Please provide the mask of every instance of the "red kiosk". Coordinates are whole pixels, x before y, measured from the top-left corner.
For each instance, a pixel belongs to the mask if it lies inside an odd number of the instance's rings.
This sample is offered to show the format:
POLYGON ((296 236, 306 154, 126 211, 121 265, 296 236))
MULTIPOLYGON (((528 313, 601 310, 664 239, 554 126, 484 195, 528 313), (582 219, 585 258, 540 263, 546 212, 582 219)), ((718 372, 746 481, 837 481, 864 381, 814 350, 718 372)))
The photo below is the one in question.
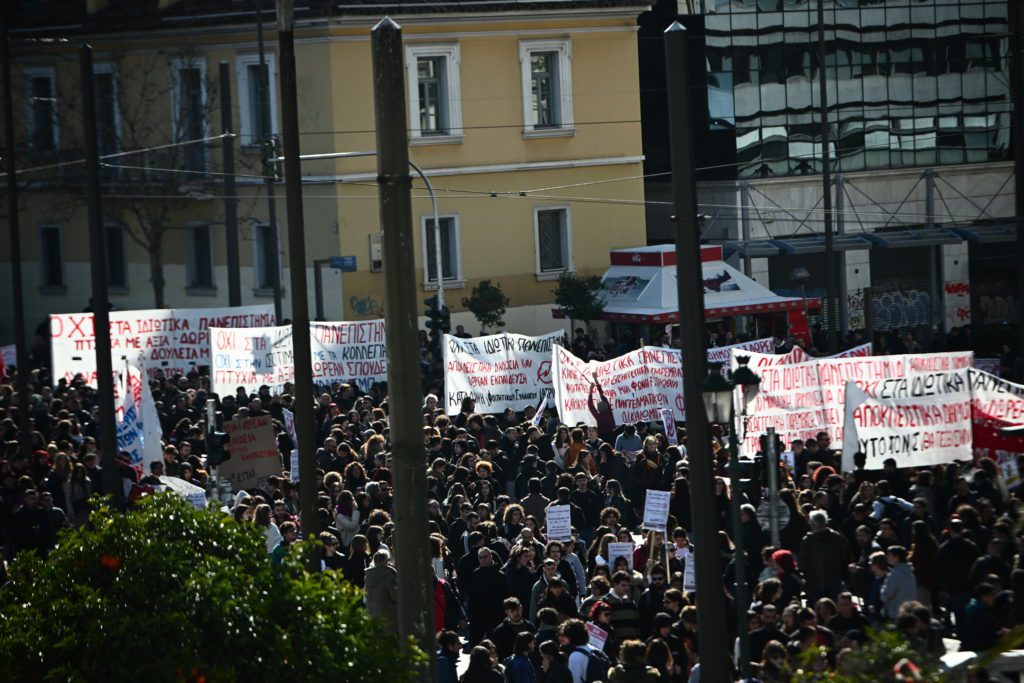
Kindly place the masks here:
MULTIPOLYGON (((678 324, 678 306, 675 245, 657 245, 610 251, 611 267, 603 274, 606 302, 604 319, 613 325, 613 337, 618 338, 626 331, 650 343, 658 343, 665 331, 665 325, 678 324)), ((808 335, 807 310, 820 308, 820 299, 807 299, 779 296, 723 261, 722 247, 718 246, 701 246, 701 256, 703 273, 706 319, 709 325, 719 324, 723 332, 728 329, 735 332, 735 317, 749 315, 748 333, 755 338, 766 337, 779 330, 796 337, 808 335)))

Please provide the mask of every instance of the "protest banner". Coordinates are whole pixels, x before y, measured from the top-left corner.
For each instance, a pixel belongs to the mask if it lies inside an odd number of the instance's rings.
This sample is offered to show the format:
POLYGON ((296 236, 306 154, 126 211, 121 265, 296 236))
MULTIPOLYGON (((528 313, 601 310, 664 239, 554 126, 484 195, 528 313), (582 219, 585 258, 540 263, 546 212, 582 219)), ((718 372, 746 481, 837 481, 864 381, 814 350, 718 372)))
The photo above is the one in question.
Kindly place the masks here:
POLYGON ((667 491, 648 490, 646 493, 643 522, 643 526, 644 530, 666 531, 668 521, 671 493, 667 491))
POLYGON ((1003 472, 1009 487, 1015 487, 1021 483, 1016 458, 1024 454, 1024 434, 1004 434, 1002 428, 1024 424, 1024 385, 1013 383, 981 370, 972 369, 968 373, 971 390, 973 453, 975 460, 987 457, 995 460, 1003 472))
POLYGON ((116 433, 119 453, 125 453, 131 465, 140 475, 144 473, 149 464, 155 461, 162 461, 162 429, 148 382, 144 379, 142 369, 125 359, 120 365, 117 380, 114 385, 115 393, 115 415, 116 433))
POLYGON ((563 338, 564 333, 560 331, 534 337, 510 333, 504 333, 467 339, 445 334, 443 342, 443 362, 445 370, 445 409, 448 416, 460 413, 463 398, 473 398, 476 403, 476 412, 483 414, 496 414, 508 409, 520 411, 531 405, 535 406, 552 393, 552 347, 563 338))
POLYGON ((235 491, 260 487, 269 476, 280 474, 281 459, 277 446, 270 414, 253 418, 238 418, 224 422, 224 430, 230 437, 227 445, 231 458, 219 466, 219 475, 229 479, 235 491))
POLYGON ((614 567, 616 560, 620 557, 624 557, 628 564, 630 572, 633 570, 633 560, 635 548, 635 544, 631 542, 617 542, 608 544, 608 556, 607 560, 610 567, 614 567))
POLYGON ((715 347, 707 349, 707 359, 709 365, 715 363, 726 365, 730 362, 731 358, 733 352, 754 352, 768 354, 772 353, 774 349, 774 338, 767 338, 749 341, 721 347, 715 347))
POLYGON ((685 548, 675 548, 675 557, 681 561, 684 566, 683 579, 684 591, 688 592, 697 591, 695 561, 695 555, 692 546, 686 546, 685 548))
MULTIPOLYGON (((872 396, 882 381, 892 379, 906 378, 914 374, 960 370, 970 366, 974 355, 970 352, 953 352, 938 354, 911 354, 888 356, 873 356, 831 357, 790 364, 784 363, 785 356, 751 353, 748 366, 761 377, 759 394, 748 409, 746 436, 741 445, 741 455, 752 458, 760 448, 758 439, 770 427, 774 427, 779 438, 788 446, 793 440, 814 438, 820 432, 827 432, 835 443, 842 443, 845 414, 845 382, 850 379, 872 396)), ((732 364, 735 369, 738 365, 734 352, 732 364)))
POLYGON ((555 505, 546 508, 546 518, 547 536, 548 540, 568 541, 572 539, 571 526, 571 509, 569 505, 555 505))
POLYGON ((587 622, 586 626, 588 634, 588 644, 598 650, 602 652, 608 636, 608 632, 591 622, 587 622))
MULTIPOLYGON (((250 392, 256 392, 261 385, 268 385, 272 392, 282 393, 285 384, 294 382, 294 356, 291 325, 242 329, 211 329, 211 390, 219 394, 233 393, 239 386, 250 392)), ((387 367, 384 320, 310 323, 313 382, 320 384, 335 382, 353 382, 366 392, 374 383, 386 381, 387 367)))
POLYGON ((677 421, 686 420, 682 392, 682 367, 678 350, 655 347, 644 347, 608 361, 582 361, 561 346, 555 345, 553 354, 554 358, 553 367, 555 404, 562 422, 568 425, 580 423, 596 426, 596 419, 591 409, 595 410, 601 394, 607 399, 618 425, 640 421, 658 421, 662 419, 662 409, 671 409, 677 421))
POLYGON ((882 380, 868 392, 851 379, 846 382, 845 413, 843 444, 843 470, 854 470, 853 456, 857 451, 866 455, 865 470, 881 470, 886 459, 895 459, 898 468, 919 467, 972 458, 971 394, 967 368, 956 370, 913 374, 909 376, 882 380))
MULTIPOLYGON (((167 375, 178 373, 185 374, 202 366, 210 365, 210 342, 209 333, 211 328, 241 328, 274 325, 275 319, 272 304, 227 308, 111 311, 109 334, 114 358, 141 356, 141 367, 152 377, 158 370, 167 375)), ((70 382, 76 374, 81 374, 89 386, 96 386, 95 333, 92 312, 50 315, 50 329, 54 384, 63 378, 70 382)))
POLYGON ((669 409, 662 409, 661 414, 664 427, 665 435, 669 445, 673 446, 678 444, 678 435, 673 411, 669 409))

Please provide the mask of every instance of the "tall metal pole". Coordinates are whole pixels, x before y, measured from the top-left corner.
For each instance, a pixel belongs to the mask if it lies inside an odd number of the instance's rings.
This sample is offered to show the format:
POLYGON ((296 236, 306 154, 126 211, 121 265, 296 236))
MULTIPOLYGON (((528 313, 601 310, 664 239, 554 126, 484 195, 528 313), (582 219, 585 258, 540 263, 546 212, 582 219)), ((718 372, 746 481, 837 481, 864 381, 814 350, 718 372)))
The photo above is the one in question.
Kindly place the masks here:
POLYGON ((272 124, 270 114, 270 80, 265 55, 263 32, 263 0, 257 0, 257 35, 259 62, 259 73, 258 94, 260 106, 259 128, 257 132, 264 159, 264 185, 267 198, 267 204, 270 244, 268 250, 269 254, 276 322, 280 325, 283 320, 279 233, 276 215, 275 183, 274 174, 270 172, 269 157, 276 156, 277 150, 272 147, 272 124))
POLYGON ((219 84, 221 99, 221 120, 223 137, 222 141, 224 185, 224 204, 226 231, 226 246, 229 306, 241 306, 241 292, 238 235, 236 182, 235 175, 234 137, 231 133, 232 129, 232 115, 230 69, 227 61, 221 61, 219 65, 219 84))
POLYGON ((439 313, 444 306, 444 291, 442 267, 441 242, 441 233, 438 208, 435 192, 429 179, 422 169, 414 162, 410 160, 409 165, 416 171, 423 181, 429 194, 433 212, 435 247, 435 268, 438 276, 437 283, 437 309, 439 313))
POLYGON ((743 679, 750 679, 750 655, 749 632, 747 625, 746 613, 750 603, 748 593, 746 574, 746 560, 742 529, 741 492, 736 418, 735 413, 735 390, 730 415, 730 436, 729 459, 731 516, 733 526, 735 601, 735 607, 737 614, 737 631, 739 643, 739 652, 737 665, 743 679))
MULTIPOLYGON (((306 272, 306 254, 302 198, 296 63, 294 48, 294 21, 292 0, 278 0, 277 12, 280 58, 280 78, 284 156, 284 171, 288 228, 292 318, 292 332, 295 375, 295 411, 298 442, 300 479, 299 486, 301 521, 304 536, 309 539, 316 537, 319 525, 316 502, 315 459, 315 440, 316 428, 313 409, 314 394, 306 272)), ((318 559, 312 554, 307 559, 308 568, 314 572, 319 566, 318 559)))
POLYGON ((1024 8, 1018 0, 1010 0, 1010 28, 1013 39, 1013 58, 1011 70, 1013 100, 1012 119, 1012 132, 1015 179, 1015 207, 1017 234, 1016 242, 1018 327, 1018 356, 1017 381, 1024 379, 1024 267, 1020 264, 1024 264, 1024 8))
POLYGON ((825 30, 824 9, 824 0, 818 0, 818 60, 819 64, 820 126, 820 133, 822 148, 822 197, 825 259, 826 295, 825 319, 829 354, 835 354, 837 350, 836 307, 836 260, 833 242, 832 219, 832 204, 830 170, 830 138, 828 106, 825 30))
POLYGON ((3 20, 3 34, 2 39, 4 82, 5 156, 8 203, 9 253, 12 281, 11 304, 14 321, 14 331, 17 362, 16 388, 17 392, 17 422, 21 453, 26 459, 31 460, 32 450, 30 428, 29 353, 26 336, 18 195, 17 182, 17 171, 13 114, 12 74, 8 32, 7 32, 9 5, 5 5, 3 20))
MULTIPOLYGON (((387 16, 375 26, 371 33, 378 171, 379 211, 382 234, 385 281, 384 303, 388 358, 388 377, 391 441, 395 487, 396 563, 398 574, 398 629, 402 639, 414 638, 424 652, 434 653, 433 607, 428 528, 426 509, 426 464, 421 427, 420 403, 422 391, 417 338, 417 300, 414 278, 415 266, 411 206, 411 181, 409 169, 402 39, 401 28, 387 16)), ((420 675, 419 680, 432 681, 436 679, 435 667, 430 663, 420 675)))
POLYGON ((82 96, 83 137, 85 145, 87 210, 88 214, 95 355, 97 372, 99 435, 99 445, 104 493, 112 494, 118 502, 123 496, 117 460, 117 447, 114 405, 113 364, 111 347, 106 255, 101 200, 100 166, 98 147, 94 89, 92 47, 84 43, 80 50, 80 84, 82 96))
POLYGON ((766 455, 768 462, 768 473, 769 503, 770 509, 769 524, 771 544, 776 548, 780 548, 781 544, 779 512, 778 508, 779 500, 778 461, 777 439, 774 427, 768 427, 766 437, 766 455))
POLYGON ((702 384, 707 373, 704 334, 705 323, 704 292, 697 213, 691 106, 690 64, 686 29, 678 22, 674 22, 665 32, 670 147, 673 175, 679 316, 683 369, 683 381, 690 474, 690 483, 697 585, 703 590, 698 617, 702 682, 723 683, 730 680, 729 650, 725 622, 726 610, 724 596, 720 590, 722 575, 718 546, 715 508, 710 429, 703 407, 702 384))

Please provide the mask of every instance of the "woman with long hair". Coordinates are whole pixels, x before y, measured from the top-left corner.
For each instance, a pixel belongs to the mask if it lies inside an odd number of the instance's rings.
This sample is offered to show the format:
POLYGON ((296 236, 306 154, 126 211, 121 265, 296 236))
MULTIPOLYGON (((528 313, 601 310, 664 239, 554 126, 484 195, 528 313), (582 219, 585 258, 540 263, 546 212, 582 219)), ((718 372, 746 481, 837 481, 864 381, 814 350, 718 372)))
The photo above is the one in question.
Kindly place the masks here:
POLYGON ((459 683, 505 683, 504 678, 493 666, 490 651, 485 647, 478 645, 470 653, 468 669, 459 677, 459 683))
POLYGON ((365 468, 361 462, 353 461, 346 466, 344 472, 344 489, 353 492, 364 488, 368 480, 365 468))
POLYGON ((253 525, 264 533, 266 549, 269 554, 279 544, 282 539, 281 533, 277 525, 272 518, 272 507, 268 504, 264 503, 257 506, 253 519, 253 525))
POLYGON ((365 571, 369 563, 370 555, 368 551, 369 544, 367 538, 362 535, 356 535, 352 540, 347 557, 342 568, 342 572, 345 579, 351 583, 361 588, 365 586, 365 571))
POLYGON ((350 490, 343 489, 339 495, 335 511, 335 522, 345 548, 347 549, 360 528, 361 515, 356 505, 355 498, 350 490))
POLYGON ((670 648, 663 638, 652 638, 648 643, 646 653, 646 660, 647 666, 657 670, 661 680, 666 681, 672 680, 673 676, 674 663, 670 648))
POLYGON ((517 538, 524 527, 525 519, 525 512, 522 506, 517 503, 507 505, 505 509, 499 532, 502 537, 509 540, 517 538))
POLYGON ((623 490, 621 483, 615 479, 609 479, 605 484, 606 496, 604 502, 605 508, 615 508, 619 513, 619 520, 623 526, 630 528, 636 527, 636 511, 633 502, 628 498, 623 490))
POLYGON ((568 467, 566 460, 570 444, 569 428, 564 425, 559 425, 551 445, 555 455, 554 460, 561 470, 565 471, 568 467))
POLYGON ((789 521, 781 531, 780 538, 782 548, 794 553, 799 551, 799 547, 803 539, 810 530, 809 522, 797 505, 796 497, 792 489, 784 489, 779 492, 779 499, 789 508, 790 516, 789 521))
POLYGON ((68 507, 67 511, 69 519, 74 526, 80 526, 87 521, 90 508, 88 502, 93 490, 93 484, 87 473, 85 466, 81 463, 75 463, 66 487, 66 498, 68 502, 68 507))

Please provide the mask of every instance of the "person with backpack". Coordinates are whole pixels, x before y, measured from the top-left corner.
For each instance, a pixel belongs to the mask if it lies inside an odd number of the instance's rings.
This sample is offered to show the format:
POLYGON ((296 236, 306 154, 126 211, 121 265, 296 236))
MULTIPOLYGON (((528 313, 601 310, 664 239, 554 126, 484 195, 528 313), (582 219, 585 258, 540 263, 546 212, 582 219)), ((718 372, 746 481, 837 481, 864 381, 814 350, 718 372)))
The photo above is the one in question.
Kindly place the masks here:
POLYGON ((563 623, 559 630, 559 640, 563 650, 569 652, 568 664, 573 683, 595 683, 607 681, 609 671, 612 667, 612 662, 604 653, 590 644, 588 631, 583 621, 576 619, 570 619, 563 623))
POLYGON ((505 676, 508 683, 536 683, 537 678, 534 666, 531 660, 535 649, 536 638, 533 632, 525 631, 520 633, 515 637, 514 654, 503 662, 505 669, 505 676))
POLYGON ((888 481, 882 480, 875 485, 877 496, 872 503, 872 509, 871 516, 874 520, 879 521, 884 518, 892 519, 896 528, 908 516, 913 509, 913 504, 892 494, 890 485, 888 481))

